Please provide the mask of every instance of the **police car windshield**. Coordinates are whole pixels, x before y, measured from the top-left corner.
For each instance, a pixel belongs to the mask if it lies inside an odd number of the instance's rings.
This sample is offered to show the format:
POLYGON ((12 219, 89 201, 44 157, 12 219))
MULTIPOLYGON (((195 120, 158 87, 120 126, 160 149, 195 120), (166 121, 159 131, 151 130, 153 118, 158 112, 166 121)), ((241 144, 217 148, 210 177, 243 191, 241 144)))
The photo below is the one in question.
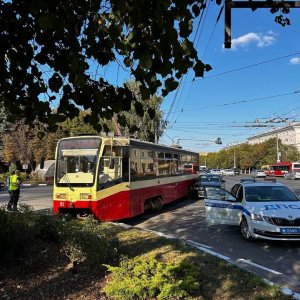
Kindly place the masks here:
POLYGON ((279 201, 283 202, 294 201, 300 201, 299 198, 286 187, 284 186, 267 186, 263 185, 261 186, 253 186, 245 187, 245 193, 246 201, 249 202, 264 202, 279 201))

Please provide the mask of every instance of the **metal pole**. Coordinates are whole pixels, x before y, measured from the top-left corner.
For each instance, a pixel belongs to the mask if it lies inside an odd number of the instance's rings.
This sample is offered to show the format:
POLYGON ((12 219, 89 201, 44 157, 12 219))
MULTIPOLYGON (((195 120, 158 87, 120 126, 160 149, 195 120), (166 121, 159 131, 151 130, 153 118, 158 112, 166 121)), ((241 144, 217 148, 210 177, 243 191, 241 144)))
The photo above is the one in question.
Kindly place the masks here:
POLYGON ((277 162, 280 162, 279 149, 278 139, 278 135, 276 132, 276 148, 277 158, 277 162))
POLYGON ((236 155, 235 148, 233 149, 234 153, 233 152, 234 155, 234 168, 236 168, 236 155))

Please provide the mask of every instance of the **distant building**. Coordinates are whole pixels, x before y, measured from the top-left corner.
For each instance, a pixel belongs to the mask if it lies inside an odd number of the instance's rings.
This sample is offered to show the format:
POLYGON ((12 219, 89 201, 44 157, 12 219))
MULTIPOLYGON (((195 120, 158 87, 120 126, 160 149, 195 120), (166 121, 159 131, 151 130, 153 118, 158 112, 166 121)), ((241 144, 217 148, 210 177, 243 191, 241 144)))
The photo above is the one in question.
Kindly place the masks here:
POLYGON ((279 128, 276 129, 271 131, 260 134, 255 135, 249 138, 247 138, 249 144, 255 144, 264 142, 269 139, 272 138, 277 138, 281 140, 282 144, 287 145, 291 145, 296 146, 299 151, 300 151, 300 123, 292 123, 287 126, 279 128))
POLYGON ((38 179, 39 180, 43 182, 53 182, 54 178, 55 164, 55 160, 45 160, 43 169, 40 169, 40 165, 38 165, 34 173, 37 175, 38 179))

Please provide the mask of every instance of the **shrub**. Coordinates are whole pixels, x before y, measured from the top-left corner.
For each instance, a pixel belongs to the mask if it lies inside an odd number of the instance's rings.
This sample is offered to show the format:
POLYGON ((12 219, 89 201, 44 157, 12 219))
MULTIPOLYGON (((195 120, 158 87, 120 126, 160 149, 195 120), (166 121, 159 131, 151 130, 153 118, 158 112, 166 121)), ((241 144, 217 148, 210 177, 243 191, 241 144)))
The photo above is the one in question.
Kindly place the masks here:
POLYGON ((199 288, 199 284, 197 278, 199 273, 197 268, 192 264, 182 262, 178 264, 158 262, 152 255, 148 257, 138 257, 128 260, 129 259, 122 260, 119 267, 107 266, 109 271, 112 273, 112 279, 108 283, 104 289, 107 296, 116 299, 124 300, 129 299, 145 299, 153 297, 160 300, 171 299, 186 299, 190 296, 192 292, 199 288))
POLYGON ((59 216, 40 214, 42 215, 37 215, 34 224, 34 231, 36 236, 42 240, 49 242, 59 242, 61 237, 62 225, 62 221, 57 217, 59 216))
POLYGON ((25 249, 29 247, 32 243, 33 237, 32 229, 28 221, 31 219, 31 214, 29 211, 26 213, 20 211, 18 212, 10 213, 6 212, 4 208, 0 208, 0 260, 4 260, 10 257, 20 256, 24 253, 25 249))
POLYGON ((63 253, 69 257, 70 261, 74 264, 84 261, 91 266, 96 265, 100 266, 103 262, 112 262, 117 259, 117 240, 112 237, 106 237, 99 229, 99 222, 90 217, 89 217, 82 221, 72 220, 64 223, 63 234, 63 238, 64 244, 62 250, 63 253))

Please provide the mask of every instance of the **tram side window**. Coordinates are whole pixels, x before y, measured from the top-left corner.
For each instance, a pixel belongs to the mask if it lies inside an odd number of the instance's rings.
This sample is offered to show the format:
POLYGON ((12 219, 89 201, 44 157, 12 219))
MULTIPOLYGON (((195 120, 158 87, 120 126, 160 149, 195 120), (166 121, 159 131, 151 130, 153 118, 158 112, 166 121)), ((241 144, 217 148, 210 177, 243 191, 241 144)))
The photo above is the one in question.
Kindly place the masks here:
POLYGON ((141 178, 148 179, 152 178, 156 176, 155 152, 151 150, 134 148, 130 150, 130 169, 131 181, 135 181, 141 179, 141 178))
POLYGON ((158 177, 180 175, 184 173, 184 166, 188 163, 192 164, 192 162, 197 161, 197 157, 190 155, 176 154, 170 151, 157 151, 145 149, 134 148, 130 148, 130 175, 131 181, 153 179, 151 178, 158 177))
POLYGON ((102 157, 100 158, 99 167, 98 185, 98 189, 103 189, 121 182, 122 181, 122 177, 123 169, 122 171, 123 162, 122 151, 122 147, 111 147, 110 145, 106 145, 104 149, 102 157))
POLYGON ((158 170, 159 176, 167 176, 174 175, 178 174, 178 168, 179 166, 178 161, 176 157, 175 158, 173 153, 164 152, 166 153, 161 152, 159 155, 158 164, 158 170))
POLYGON ((140 172, 140 149, 131 149, 130 154, 130 172, 131 180, 133 180, 137 177, 140 172))
POLYGON ((182 173, 186 173, 187 172, 186 169, 187 169, 186 166, 187 164, 188 166, 189 162, 186 154, 185 156, 183 153, 180 163, 179 168, 180 169, 182 173))

